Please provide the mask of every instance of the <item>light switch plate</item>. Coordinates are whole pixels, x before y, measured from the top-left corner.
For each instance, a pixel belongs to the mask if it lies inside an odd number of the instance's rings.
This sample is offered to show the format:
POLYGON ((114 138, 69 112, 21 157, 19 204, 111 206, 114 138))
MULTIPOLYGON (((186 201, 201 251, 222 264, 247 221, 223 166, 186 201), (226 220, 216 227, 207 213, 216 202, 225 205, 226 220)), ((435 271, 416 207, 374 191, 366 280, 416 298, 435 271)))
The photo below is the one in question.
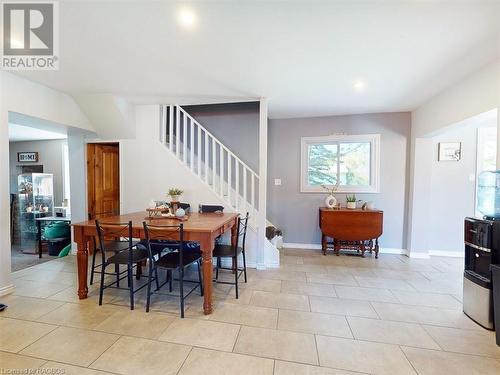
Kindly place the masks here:
POLYGON ((277 186, 281 186, 282 184, 281 179, 274 179, 274 185, 277 186))

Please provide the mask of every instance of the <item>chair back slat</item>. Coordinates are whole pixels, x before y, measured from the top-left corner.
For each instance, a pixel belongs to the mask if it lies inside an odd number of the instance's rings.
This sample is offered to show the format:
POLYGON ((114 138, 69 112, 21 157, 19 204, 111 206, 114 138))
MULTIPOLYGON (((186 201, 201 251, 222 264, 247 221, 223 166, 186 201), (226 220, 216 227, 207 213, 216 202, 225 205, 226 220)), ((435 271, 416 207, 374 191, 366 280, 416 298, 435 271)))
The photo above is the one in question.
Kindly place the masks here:
POLYGON ((128 248, 122 251, 128 251, 129 258, 131 263, 132 257, 132 220, 127 223, 104 223, 98 220, 95 220, 96 229, 102 256, 102 261, 104 265, 106 254, 106 242, 109 238, 113 238, 117 241, 128 243, 128 248))
POLYGON ((246 240, 246 236, 249 220, 249 213, 247 212, 244 218, 239 217, 238 220, 238 237, 242 237, 241 247, 244 251, 245 249, 246 240))
POLYGON ((184 264, 183 263, 184 234, 183 224, 181 223, 177 225, 162 225, 148 224, 145 220, 143 223, 144 231, 145 235, 146 245, 150 254, 152 254, 151 241, 157 240, 176 241, 168 245, 169 248, 177 249, 179 254, 179 260, 180 264, 184 264))

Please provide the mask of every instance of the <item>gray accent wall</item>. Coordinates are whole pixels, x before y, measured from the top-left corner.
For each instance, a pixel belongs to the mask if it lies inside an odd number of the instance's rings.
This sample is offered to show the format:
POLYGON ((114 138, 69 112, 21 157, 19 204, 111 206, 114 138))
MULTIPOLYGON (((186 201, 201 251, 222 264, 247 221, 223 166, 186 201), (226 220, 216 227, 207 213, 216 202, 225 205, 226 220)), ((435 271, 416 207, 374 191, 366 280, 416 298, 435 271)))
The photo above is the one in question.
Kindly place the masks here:
POLYGON ((217 104, 207 105, 183 106, 183 108, 203 126, 216 137, 245 163, 256 172, 258 172, 259 129, 259 102, 245 102, 243 103, 217 104))
POLYGON ((61 206, 63 198, 63 159, 62 146, 68 142, 65 140, 42 140, 40 141, 32 141, 10 142, 9 145, 10 171, 10 191, 13 195, 17 193, 17 166, 22 165, 43 165, 43 169, 44 173, 53 173, 54 195, 54 206, 61 206), (17 160, 17 152, 39 152, 39 163, 19 163, 17 160))
MULTIPOLYGON (((301 137, 330 135, 335 133, 356 134, 381 134, 380 155, 380 192, 371 194, 357 194, 357 198, 374 202, 376 207, 384 211, 384 233, 380 241, 381 247, 404 249, 406 241, 406 228, 408 184, 409 146, 411 122, 410 112, 403 112, 308 118, 284 119, 269 120, 268 166, 268 185, 267 214, 269 220, 277 227, 283 230, 285 243, 321 244, 321 236, 318 223, 318 208, 324 205, 325 193, 300 193, 300 170, 301 166, 300 153, 301 137), (277 178, 281 179, 282 186, 275 186, 273 181, 277 178)), ((345 206, 345 194, 335 194, 338 200, 345 206)))

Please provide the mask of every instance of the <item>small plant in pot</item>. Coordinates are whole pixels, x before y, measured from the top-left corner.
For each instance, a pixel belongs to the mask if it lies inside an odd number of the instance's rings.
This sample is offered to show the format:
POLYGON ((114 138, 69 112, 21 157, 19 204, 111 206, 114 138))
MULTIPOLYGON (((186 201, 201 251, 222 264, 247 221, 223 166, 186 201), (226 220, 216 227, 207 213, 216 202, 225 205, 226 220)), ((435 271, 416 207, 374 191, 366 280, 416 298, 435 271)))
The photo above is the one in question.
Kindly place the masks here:
POLYGON ((354 209, 356 208, 356 204, 357 200, 355 195, 354 194, 352 195, 348 195, 346 196, 347 208, 350 209, 354 209))
POLYGON ((168 192, 168 196, 170 196, 171 200, 171 202, 179 202, 180 198, 180 197, 183 193, 183 190, 176 188, 170 188, 168 192))

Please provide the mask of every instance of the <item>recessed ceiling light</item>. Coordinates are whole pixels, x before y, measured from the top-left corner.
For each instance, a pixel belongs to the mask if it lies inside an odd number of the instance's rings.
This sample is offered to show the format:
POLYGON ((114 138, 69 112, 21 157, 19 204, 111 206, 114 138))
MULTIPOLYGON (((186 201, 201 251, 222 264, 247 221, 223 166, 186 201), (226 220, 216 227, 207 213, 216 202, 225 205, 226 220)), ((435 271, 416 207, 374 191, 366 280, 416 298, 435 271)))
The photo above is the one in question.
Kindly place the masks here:
POLYGON ((365 82, 364 82, 360 80, 356 80, 353 84, 353 88, 358 91, 360 91, 364 89, 365 87, 365 82))
POLYGON ((195 26, 197 18, 195 13, 191 8, 185 7, 183 7, 178 10, 177 16, 179 25, 187 29, 191 29, 195 26))

